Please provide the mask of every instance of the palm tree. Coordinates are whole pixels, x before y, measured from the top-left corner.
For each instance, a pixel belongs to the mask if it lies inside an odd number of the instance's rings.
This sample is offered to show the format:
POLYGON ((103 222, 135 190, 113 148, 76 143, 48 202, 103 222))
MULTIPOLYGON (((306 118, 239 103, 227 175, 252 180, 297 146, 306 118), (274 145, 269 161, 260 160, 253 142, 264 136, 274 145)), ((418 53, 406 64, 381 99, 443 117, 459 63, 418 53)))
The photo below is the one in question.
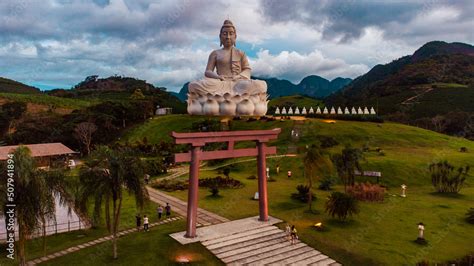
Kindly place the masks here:
POLYGON ((308 196, 309 211, 312 211, 312 205, 313 195, 312 191, 313 183, 313 178, 318 177, 318 173, 330 170, 331 166, 330 161, 326 159, 326 158, 320 151, 318 147, 314 143, 308 149, 304 158, 304 165, 305 175, 308 180, 309 193, 308 196))
POLYGON ((341 154, 336 154, 331 157, 332 162, 336 167, 338 175, 341 179, 344 185, 345 190, 347 193, 347 185, 353 186, 355 179, 355 174, 356 170, 361 172, 361 166, 359 161, 363 159, 363 155, 360 149, 349 147, 351 146, 347 146, 342 150, 341 154))
POLYGON ((343 221, 348 217, 346 216, 351 216, 359 212, 357 201, 352 195, 347 194, 339 192, 333 192, 328 198, 326 205, 326 212, 334 218, 336 216, 343 221))
POLYGON ((92 199, 94 204, 93 217, 94 224, 97 225, 100 221, 102 205, 105 205, 105 217, 108 229, 113 235, 113 256, 115 260, 118 256, 117 251, 117 239, 123 195, 123 189, 133 195, 138 208, 142 209, 148 196, 143 179, 143 165, 138 156, 134 156, 127 147, 117 150, 113 150, 105 146, 101 146, 96 149, 86 161, 83 167, 80 171, 81 191, 80 196, 80 205, 83 211, 87 211, 88 202, 92 199), (112 203, 112 213, 110 213, 110 203, 112 203))
MULTIPOLYGON (((13 153, 14 177, 14 182, 15 188, 13 201, 15 205, 15 214, 17 221, 19 237, 18 242, 18 257, 20 265, 26 265, 26 258, 25 247, 26 241, 43 223, 43 232, 44 234, 46 221, 53 218, 55 211, 55 205, 54 196, 49 185, 52 181, 47 178, 48 174, 37 169, 35 161, 31 156, 30 150, 24 146, 19 146, 13 153)), ((3 212, 5 212, 7 202, 5 197, 1 197, 0 203, 3 207, 3 212)), ((1 180, 1 191, 5 190, 6 180, 1 180)), ((54 181, 56 188, 62 187, 61 181, 54 181)), ((0 179, 5 179, 7 175, 1 175, 0 179)))

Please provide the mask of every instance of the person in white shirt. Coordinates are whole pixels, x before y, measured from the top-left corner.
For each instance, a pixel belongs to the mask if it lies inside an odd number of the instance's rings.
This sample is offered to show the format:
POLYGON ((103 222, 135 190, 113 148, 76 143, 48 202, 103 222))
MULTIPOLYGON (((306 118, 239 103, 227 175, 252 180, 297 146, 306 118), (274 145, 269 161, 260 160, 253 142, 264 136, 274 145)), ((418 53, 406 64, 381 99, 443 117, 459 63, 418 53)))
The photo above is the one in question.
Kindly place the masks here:
POLYGON ((145 215, 144 214, 143 223, 144 227, 144 231, 148 231, 149 229, 149 218, 145 215))

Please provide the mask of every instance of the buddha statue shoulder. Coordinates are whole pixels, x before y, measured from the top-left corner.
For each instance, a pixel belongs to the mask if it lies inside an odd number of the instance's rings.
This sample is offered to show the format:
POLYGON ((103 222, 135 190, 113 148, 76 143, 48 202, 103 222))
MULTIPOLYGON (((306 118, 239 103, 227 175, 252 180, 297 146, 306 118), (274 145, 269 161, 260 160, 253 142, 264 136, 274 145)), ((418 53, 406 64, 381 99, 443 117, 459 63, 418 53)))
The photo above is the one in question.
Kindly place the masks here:
POLYGON ((226 20, 221 28, 219 37, 222 48, 217 50, 212 51, 209 57, 203 79, 191 82, 188 86, 188 113, 195 115, 265 115, 267 108, 267 86, 264 80, 251 80, 251 69, 247 57, 244 52, 235 47, 237 34, 234 26, 230 20, 226 20))

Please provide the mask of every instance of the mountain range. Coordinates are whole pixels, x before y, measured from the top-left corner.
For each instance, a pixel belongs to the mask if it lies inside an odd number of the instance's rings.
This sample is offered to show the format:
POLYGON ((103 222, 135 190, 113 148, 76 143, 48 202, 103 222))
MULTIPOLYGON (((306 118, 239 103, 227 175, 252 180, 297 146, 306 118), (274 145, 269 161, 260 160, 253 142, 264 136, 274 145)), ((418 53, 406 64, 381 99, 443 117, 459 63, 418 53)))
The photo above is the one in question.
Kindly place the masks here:
POLYGON ((466 135, 468 131, 474 131, 474 46, 459 42, 449 43, 438 41, 434 41, 425 44, 412 54, 402 57, 387 64, 375 66, 367 73, 357 78, 341 90, 325 98, 325 105, 338 106, 376 106, 380 114, 387 119, 431 129, 450 134, 466 135))
MULTIPOLYGON (((339 77, 330 81, 317 75, 311 75, 304 78, 298 84, 294 84, 286 79, 268 78, 252 77, 252 79, 264 80, 267 84, 267 92, 272 99, 284 96, 295 95, 306 95, 315 98, 323 98, 339 90, 352 81, 352 79, 339 77)), ((182 101, 187 99, 188 86, 189 82, 184 84, 179 93, 174 94, 182 101)))

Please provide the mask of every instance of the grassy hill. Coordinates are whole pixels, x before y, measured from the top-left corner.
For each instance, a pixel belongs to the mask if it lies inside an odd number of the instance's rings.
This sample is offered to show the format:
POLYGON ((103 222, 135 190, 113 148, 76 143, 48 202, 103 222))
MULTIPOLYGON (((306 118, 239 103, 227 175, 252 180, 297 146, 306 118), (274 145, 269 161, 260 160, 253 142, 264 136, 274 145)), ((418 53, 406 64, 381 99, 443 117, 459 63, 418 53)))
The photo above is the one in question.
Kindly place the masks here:
MULTIPOLYGON (((271 121, 267 122, 259 121, 249 122, 236 120, 232 122, 232 130, 266 129, 281 128, 282 132, 274 145, 278 146, 279 153, 285 153, 289 145, 293 145, 302 149, 306 146, 318 142, 320 138, 329 137, 333 138, 340 144, 328 150, 328 152, 337 152, 347 145, 370 148, 371 152, 366 152, 367 161, 366 165, 369 170, 382 171, 384 176, 384 182, 388 185, 399 186, 400 182, 406 182, 411 185, 427 183, 427 165, 433 161, 445 159, 461 164, 472 164, 474 160, 474 142, 461 138, 453 137, 419 128, 396 123, 385 123, 381 124, 368 122, 338 121, 334 124, 326 123, 322 120, 316 119, 308 119, 303 124, 293 121, 271 121), (301 136, 298 141, 293 141, 290 136, 292 129, 299 131, 301 136), (470 151, 466 153, 459 152, 460 147, 465 147, 470 151), (382 149, 385 155, 383 157, 373 150, 382 149), (417 176, 421 178, 406 178, 417 176)), ((149 143, 157 143, 162 140, 171 141, 170 131, 183 132, 192 132, 192 122, 208 119, 183 115, 173 115, 156 118, 148 121, 144 124, 132 129, 123 136, 122 141, 128 141, 132 142, 139 141, 146 137, 149 143)))
POLYGON ((24 84, 10 79, 0 77, 0 92, 15 93, 32 94, 36 94, 40 93, 40 89, 30 86, 24 84))
POLYGON ((78 109, 83 108, 89 106, 94 103, 96 103, 96 101, 76 99, 72 99, 52 96, 45 94, 30 94, 8 93, 0 93, 0 99, 4 99, 6 101, 16 101, 47 106, 51 105, 55 105, 53 106, 58 107, 69 109, 78 109))
MULTIPOLYGON (((465 187, 459 195, 441 195, 433 192, 428 164, 446 159, 457 167, 474 163, 474 142, 467 140, 397 123, 379 123, 344 121, 332 123, 317 118, 304 121, 232 121, 232 130, 282 128, 278 140, 269 143, 278 147, 278 154, 286 154, 291 145, 302 151, 305 147, 325 137, 334 138, 339 144, 326 150, 327 155, 338 152, 345 146, 364 147, 369 151, 364 152, 365 160, 362 164, 364 170, 382 172, 381 183, 388 189, 384 203, 360 203, 360 213, 347 223, 338 222, 324 213, 324 202, 330 192, 313 189, 318 199, 313 203, 317 214, 307 213, 307 205, 290 199, 290 194, 296 192, 296 186, 307 182, 304 176, 301 154, 296 157, 272 158, 267 159, 267 165, 276 182, 269 182, 269 204, 270 214, 295 225, 302 240, 346 265, 415 265, 418 261, 444 262, 461 257, 472 251, 472 225, 466 223, 463 217, 469 207, 474 207, 474 182, 472 172, 465 187), (417 234, 416 226, 419 221, 424 221, 427 229, 425 233, 429 242, 429 246, 419 246, 413 242, 417 234), (406 199, 398 197, 401 183, 408 185, 408 195, 406 199), (320 221, 326 226, 325 232, 318 232, 311 226, 320 221), (300 139, 291 138, 291 129, 300 132, 300 139), (293 172, 293 179, 286 178, 287 169, 293 172), (468 153, 460 152, 460 147, 467 147, 468 153), (280 175, 275 172, 276 165, 280 165, 280 175)), ((244 183, 244 189, 221 189, 219 198, 210 197, 206 187, 199 190, 199 206, 231 219, 235 219, 258 215, 258 202, 250 200, 257 188, 256 180, 248 180, 248 176, 256 174, 256 161, 233 163, 230 176, 244 183)), ((137 141, 146 136, 150 144, 162 140, 170 140, 169 131, 191 132, 193 122, 206 120, 210 118, 174 115, 153 119, 127 133, 123 139, 127 141, 137 141)), ((204 166, 200 172, 201 177, 212 177, 222 174, 217 170, 207 170, 204 166)), ((188 191, 177 191, 170 194, 185 200, 188 191)), ((372 177, 356 177, 356 182, 375 181, 372 177)), ((337 176, 333 170, 325 173, 319 173, 318 178, 329 175, 337 176)), ((342 185, 335 185, 335 191, 343 191, 342 185)), ((188 179, 185 174, 181 180, 188 179)))

